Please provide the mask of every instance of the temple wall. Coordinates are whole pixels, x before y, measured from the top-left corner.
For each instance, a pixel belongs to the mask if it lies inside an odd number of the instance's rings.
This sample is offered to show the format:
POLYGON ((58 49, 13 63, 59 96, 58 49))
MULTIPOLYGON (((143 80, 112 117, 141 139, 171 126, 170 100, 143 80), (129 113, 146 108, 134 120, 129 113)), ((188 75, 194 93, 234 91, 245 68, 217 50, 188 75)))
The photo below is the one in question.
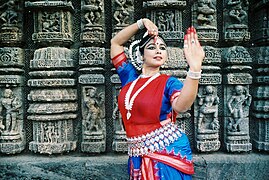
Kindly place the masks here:
POLYGON ((269 2, 254 0, 200 0, 196 1, 178 0, 168 0, 164 1, 152 0, 145 1, 129 0, 124 1, 116 0, 107 1, 103 0, 71 0, 53 1, 49 0, 37 1, 1 0, 0 5, 0 156, 16 155, 43 154, 50 155, 82 153, 91 155, 108 153, 123 154, 127 152, 126 136, 117 105, 117 96, 121 87, 120 81, 110 61, 110 40, 118 31, 135 22, 142 17, 146 17, 152 20, 159 28, 159 32, 165 39, 169 47, 169 59, 162 68, 161 72, 173 75, 184 81, 188 67, 183 54, 183 38, 187 28, 192 24, 197 30, 198 36, 206 54, 203 66, 198 95, 196 100, 191 109, 177 116, 177 124, 188 134, 194 154, 201 157, 206 153, 228 153, 228 155, 257 152, 263 155, 269 152, 269 83, 268 78, 269 60, 269 2))

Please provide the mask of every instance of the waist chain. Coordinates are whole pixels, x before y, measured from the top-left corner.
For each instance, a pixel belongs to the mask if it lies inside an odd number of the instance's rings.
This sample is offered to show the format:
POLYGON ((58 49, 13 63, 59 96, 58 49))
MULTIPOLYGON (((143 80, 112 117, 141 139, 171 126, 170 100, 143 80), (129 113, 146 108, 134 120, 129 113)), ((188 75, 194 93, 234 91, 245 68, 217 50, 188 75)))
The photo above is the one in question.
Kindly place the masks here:
POLYGON ((163 126, 145 135, 142 135, 137 137, 127 138, 128 148, 128 155, 131 156, 142 156, 149 153, 150 152, 155 152, 164 149, 164 147, 169 145, 175 141, 180 137, 182 136, 180 129, 173 123, 168 123, 163 126))

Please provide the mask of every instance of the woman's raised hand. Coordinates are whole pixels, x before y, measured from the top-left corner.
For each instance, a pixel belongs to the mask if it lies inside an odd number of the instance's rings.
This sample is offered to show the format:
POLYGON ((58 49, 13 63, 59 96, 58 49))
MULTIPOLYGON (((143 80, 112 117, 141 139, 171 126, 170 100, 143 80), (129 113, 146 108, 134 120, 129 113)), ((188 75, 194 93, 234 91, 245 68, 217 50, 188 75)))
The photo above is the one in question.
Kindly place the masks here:
POLYGON ((191 27, 187 29, 187 32, 184 37, 184 51, 185 57, 189 66, 191 71, 198 72, 201 70, 202 62, 205 56, 204 50, 203 49, 198 40, 198 37, 196 31, 194 27, 191 27))
POLYGON ((150 20, 146 18, 143 18, 142 20, 144 25, 147 30, 149 35, 156 36, 158 35, 158 27, 150 20))

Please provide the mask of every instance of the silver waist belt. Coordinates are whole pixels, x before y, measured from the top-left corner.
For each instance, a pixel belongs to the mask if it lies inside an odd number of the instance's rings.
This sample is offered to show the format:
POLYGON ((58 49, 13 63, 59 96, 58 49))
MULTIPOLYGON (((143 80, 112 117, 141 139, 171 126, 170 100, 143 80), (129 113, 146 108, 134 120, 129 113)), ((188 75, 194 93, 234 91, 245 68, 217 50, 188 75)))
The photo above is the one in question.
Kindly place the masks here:
POLYGON ((137 137, 127 138, 128 148, 128 155, 131 156, 138 156, 146 154, 150 152, 155 152, 164 149, 164 147, 169 145, 175 141, 180 137, 182 136, 180 129, 173 123, 168 123, 163 126, 145 135, 142 135, 137 137))

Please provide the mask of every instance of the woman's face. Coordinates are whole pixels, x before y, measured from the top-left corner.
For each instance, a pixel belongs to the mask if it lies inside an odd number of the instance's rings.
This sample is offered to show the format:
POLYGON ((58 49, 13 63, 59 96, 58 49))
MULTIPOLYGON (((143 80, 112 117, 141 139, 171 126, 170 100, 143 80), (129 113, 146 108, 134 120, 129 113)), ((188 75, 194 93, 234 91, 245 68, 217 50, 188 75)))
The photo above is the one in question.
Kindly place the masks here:
POLYGON ((154 44, 154 39, 151 39, 146 45, 144 49, 144 53, 143 57, 144 61, 144 66, 155 67, 159 67, 163 65, 167 59, 168 57, 167 51, 167 47, 166 45, 161 38, 157 38, 156 42, 154 44))

